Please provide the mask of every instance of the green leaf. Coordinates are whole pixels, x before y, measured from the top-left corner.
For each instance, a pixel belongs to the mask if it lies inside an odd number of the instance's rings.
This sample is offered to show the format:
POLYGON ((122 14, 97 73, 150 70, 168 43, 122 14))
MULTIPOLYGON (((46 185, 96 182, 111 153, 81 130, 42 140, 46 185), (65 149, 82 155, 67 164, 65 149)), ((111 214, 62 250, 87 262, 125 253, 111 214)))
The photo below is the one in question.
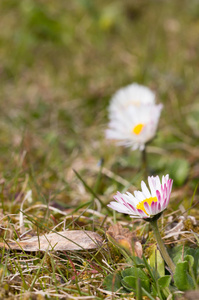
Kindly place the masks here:
POLYGON ((184 262, 179 262, 176 267, 176 269, 174 275, 174 282, 176 286, 179 290, 184 291, 194 289, 194 282, 192 278, 189 274, 188 271, 189 265, 188 261, 182 261, 184 262))
MULTIPOLYGON (((127 276, 123 278, 121 282, 122 282, 122 284, 127 290, 132 291, 136 291, 137 280, 138 276, 137 278, 133 276, 127 276)), ((141 287, 143 287, 146 291, 150 292, 150 283, 148 277, 147 280, 145 280, 141 279, 140 281, 141 287)))
POLYGON ((187 255, 191 255, 194 259, 194 264, 192 266, 195 277, 197 277, 197 275, 199 272, 199 248, 195 249, 191 248, 189 248, 186 253, 187 255))
POLYGON ((191 255, 194 259, 194 264, 192 266, 195 277, 197 277, 197 275, 199 271, 199 248, 196 249, 185 246, 183 251, 183 246, 175 246, 170 252, 175 265, 179 262, 183 261, 182 260, 182 252, 184 252, 184 257, 188 256, 186 255, 191 255))
POLYGON ((122 285, 121 282, 122 277, 119 273, 115 273, 113 274, 109 274, 109 275, 105 277, 103 284, 103 285, 105 289, 110 291, 115 292, 119 290, 122 294, 122 292, 126 292, 127 291, 122 288, 121 290, 122 285))
POLYGON ((158 292, 157 287, 153 282, 151 285, 151 295, 156 296, 158 295, 158 292))
POLYGON ((145 266, 143 259, 140 258, 136 256, 132 256, 131 259, 131 263, 132 261, 134 266, 135 264, 135 267, 142 268, 146 267, 145 266))
POLYGON ((194 263, 194 257, 191 255, 187 255, 184 257, 184 261, 187 261, 189 263, 190 267, 193 267, 194 263))
POLYGON ((155 246, 151 255, 148 260, 149 263, 151 267, 155 269, 157 265, 157 271, 160 277, 164 276, 165 274, 165 266, 164 261, 161 255, 159 250, 158 250, 155 246))
POLYGON ((125 278, 121 280, 122 285, 128 290, 131 291, 136 291, 136 283, 137 279, 135 277, 131 276, 125 276, 127 277, 123 277, 125 278))
POLYGON ((159 288, 164 288, 169 287, 171 280, 171 276, 170 275, 166 275, 158 279, 158 285, 161 287, 159 288))
MULTIPOLYGON (((179 262, 182 261, 182 254, 183 246, 181 245, 175 247, 171 249, 170 250, 170 254, 175 265, 179 262)), ((184 251, 186 251, 185 247, 184 247, 184 251)))
POLYGON ((189 173, 190 166, 188 161, 184 159, 177 159, 171 163, 169 169, 170 169, 169 172, 170 176, 174 181, 175 185, 180 186, 184 183, 189 173))
POLYGON ((148 277, 142 269, 134 267, 130 267, 132 268, 128 268, 122 271, 121 274, 123 278, 127 276, 132 276, 136 278, 138 277, 139 278, 142 280, 148 280, 148 277))

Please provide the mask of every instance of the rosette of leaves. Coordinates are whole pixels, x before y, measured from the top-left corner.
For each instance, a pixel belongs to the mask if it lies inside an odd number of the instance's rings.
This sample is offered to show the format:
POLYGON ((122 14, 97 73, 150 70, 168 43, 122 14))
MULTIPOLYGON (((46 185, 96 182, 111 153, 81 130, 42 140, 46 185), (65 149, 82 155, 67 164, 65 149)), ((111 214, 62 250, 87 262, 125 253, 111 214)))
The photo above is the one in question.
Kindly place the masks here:
POLYGON ((136 296, 140 295, 140 300, 143 295, 147 296, 151 299, 155 299, 152 297, 158 297, 158 296, 162 299, 166 299, 170 293, 169 288, 171 280, 171 275, 166 275, 160 276, 154 268, 150 266, 146 259, 143 256, 143 260, 137 257, 132 258, 134 261, 133 266, 125 269, 125 270, 113 274, 109 274, 105 279, 103 284, 106 289, 113 292, 122 293, 126 293, 135 292, 136 296))

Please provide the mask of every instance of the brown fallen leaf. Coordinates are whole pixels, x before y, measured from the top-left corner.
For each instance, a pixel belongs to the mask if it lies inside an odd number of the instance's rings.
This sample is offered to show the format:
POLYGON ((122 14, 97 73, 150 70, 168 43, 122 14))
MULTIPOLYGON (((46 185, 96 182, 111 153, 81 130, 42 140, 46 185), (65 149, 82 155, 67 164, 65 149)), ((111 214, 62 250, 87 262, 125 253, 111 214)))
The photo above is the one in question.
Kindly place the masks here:
POLYGON ((102 244, 102 237, 97 234, 97 233, 89 231, 73 230, 68 231, 56 232, 48 234, 45 234, 41 236, 36 236, 25 240, 12 242, 0 243, 1 248, 5 247, 7 249, 17 250, 32 251, 45 251, 49 250, 60 251, 68 250, 69 251, 89 249, 94 249, 98 247, 102 244))
POLYGON ((178 300, 195 300, 199 299, 199 291, 197 290, 190 290, 192 291, 187 291, 183 294, 185 295, 180 295, 180 297, 175 299, 178 300))
POLYGON ((134 233, 132 232, 127 228, 123 228, 121 224, 119 223, 116 224, 111 226, 110 226, 106 233, 106 234, 108 238, 112 243, 117 245, 117 246, 121 247, 126 250, 129 254, 137 256, 140 258, 141 258, 143 253, 141 244, 137 239, 134 233))
POLYGON ((189 291, 185 292, 184 297, 185 295, 185 299, 190 300, 196 300, 198 298, 199 300, 199 291, 197 290, 192 290, 194 291, 189 291))

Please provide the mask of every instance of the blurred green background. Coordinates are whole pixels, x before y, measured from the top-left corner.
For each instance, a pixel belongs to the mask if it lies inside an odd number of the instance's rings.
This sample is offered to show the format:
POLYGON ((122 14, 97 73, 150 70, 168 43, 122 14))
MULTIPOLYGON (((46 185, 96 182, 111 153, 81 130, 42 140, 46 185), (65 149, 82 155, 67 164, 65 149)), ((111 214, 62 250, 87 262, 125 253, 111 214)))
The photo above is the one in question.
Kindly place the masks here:
POLYGON ((87 197, 84 190, 73 173, 72 168, 77 169, 91 186, 95 185, 98 169, 97 162, 103 157, 105 169, 111 170, 111 175, 104 171, 104 177, 96 191, 108 197, 119 185, 113 180, 115 174, 128 181, 134 182, 139 169, 139 152, 116 147, 105 140, 104 135, 108 120, 107 109, 112 94, 121 87, 134 82, 147 85, 157 93, 157 102, 164 103, 164 109, 161 117, 158 136, 148 149, 150 172, 154 174, 171 173, 176 187, 183 186, 183 192, 188 190, 188 196, 191 196, 198 180, 199 170, 198 158, 199 124, 199 2, 195 0, 123 0, 78 0, 66 1, 2 0, 0 4, 0 123, 0 160, 1 184, 6 183, 9 198, 10 193, 15 195, 21 188, 26 178, 31 189, 39 187, 41 200, 46 197, 51 201, 55 200, 75 204, 87 197))

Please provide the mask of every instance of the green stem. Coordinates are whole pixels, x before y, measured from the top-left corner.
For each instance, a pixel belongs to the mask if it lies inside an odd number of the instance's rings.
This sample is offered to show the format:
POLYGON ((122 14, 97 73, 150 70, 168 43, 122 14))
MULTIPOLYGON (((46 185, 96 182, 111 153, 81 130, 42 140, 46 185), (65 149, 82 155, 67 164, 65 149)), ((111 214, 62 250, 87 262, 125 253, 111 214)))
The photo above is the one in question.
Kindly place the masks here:
POLYGON ((146 181, 148 173, 147 168, 147 160, 146 149, 146 145, 145 147, 141 152, 142 157, 141 158, 142 162, 141 160, 141 167, 144 174, 145 179, 146 181))
POLYGON ((161 254, 166 263, 173 273, 175 272, 175 266, 167 251, 167 250, 162 240, 158 227, 157 223, 157 219, 154 219, 150 221, 151 226, 155 237, 161 254))

